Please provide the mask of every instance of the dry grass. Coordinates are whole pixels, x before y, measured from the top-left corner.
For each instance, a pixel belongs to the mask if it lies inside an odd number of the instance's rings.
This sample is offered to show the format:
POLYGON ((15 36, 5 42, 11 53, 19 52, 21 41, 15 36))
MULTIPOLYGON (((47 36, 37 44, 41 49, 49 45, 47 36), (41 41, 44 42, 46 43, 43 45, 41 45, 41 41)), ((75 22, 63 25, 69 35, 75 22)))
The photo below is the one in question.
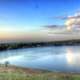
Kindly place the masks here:
POLYGON ((35 70, 22 68, 12 66, 4 67, 6 66, 1 66, 0 69, 0 80, 80 80, 80 74, 64 73, 52 72, 39 70, 35 70))

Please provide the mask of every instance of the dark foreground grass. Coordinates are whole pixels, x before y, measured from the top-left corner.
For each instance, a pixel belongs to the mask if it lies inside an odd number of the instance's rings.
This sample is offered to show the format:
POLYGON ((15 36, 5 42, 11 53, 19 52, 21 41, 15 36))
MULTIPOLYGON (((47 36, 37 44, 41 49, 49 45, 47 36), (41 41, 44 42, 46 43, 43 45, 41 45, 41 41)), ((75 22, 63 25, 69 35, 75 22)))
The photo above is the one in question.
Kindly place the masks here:
POLYGON ((80 74, 66 73, 64 73, 52 72, 37 70, 27 69, 15 67, 10 67, 12 66, 8 67, 0 67, 0 80, 80 80, 80 74))
POLYGON ((80 76, 78 75, 71 75, 73 76, 69 75, 68 76, 66 75, 62 75, 56 74, 56 75, 53 73, 48 73, 36 74, 37 75, 31 74, 17 73, 18 72, 14 73, 7 73, 3 72, 5 73, 0 73, 0 80, 80 80, 80 76))

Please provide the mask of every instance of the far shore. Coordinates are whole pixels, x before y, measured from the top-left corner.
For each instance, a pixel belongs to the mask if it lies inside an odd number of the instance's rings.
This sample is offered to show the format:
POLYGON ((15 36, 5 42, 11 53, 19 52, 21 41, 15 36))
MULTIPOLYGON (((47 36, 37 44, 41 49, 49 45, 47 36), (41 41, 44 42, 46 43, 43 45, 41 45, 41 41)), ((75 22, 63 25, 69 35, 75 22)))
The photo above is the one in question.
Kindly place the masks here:
POLYGON ((27 42, 22 42, 8 43, 0 43, 0 51, 9 50, 23 48, 32 48, 39 47, 52 46, 63 46, 67 45, 65 46, 76 45, 80 45, 80 40, 64 40, 66 41, 61 41, 47 42, 33 42, 25 43, 27 42))

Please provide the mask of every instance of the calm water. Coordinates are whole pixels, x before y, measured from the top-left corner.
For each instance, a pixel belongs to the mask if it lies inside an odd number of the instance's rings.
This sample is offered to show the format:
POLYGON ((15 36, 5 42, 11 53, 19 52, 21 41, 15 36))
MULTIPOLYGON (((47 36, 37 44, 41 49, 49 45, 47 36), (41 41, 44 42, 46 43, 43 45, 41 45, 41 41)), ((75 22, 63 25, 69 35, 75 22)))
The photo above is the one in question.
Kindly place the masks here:
POLYGON ((24 49, 12 50, 1 52, 0 53, 0 63, 5 63, 3 62, 9 61, 9 63, 15 65, 23 67, 32 68, 41 69, 53 71, 57 71, 68 72, 80 72, 80 46, 58 46, 56 47, 46 47, 32 48, 24 49))

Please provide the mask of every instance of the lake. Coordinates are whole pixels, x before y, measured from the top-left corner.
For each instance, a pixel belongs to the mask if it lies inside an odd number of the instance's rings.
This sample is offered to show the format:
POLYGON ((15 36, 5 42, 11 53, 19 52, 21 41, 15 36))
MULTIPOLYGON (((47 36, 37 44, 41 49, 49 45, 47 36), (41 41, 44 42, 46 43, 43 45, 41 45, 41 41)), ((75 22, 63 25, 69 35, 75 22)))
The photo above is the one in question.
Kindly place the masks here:
POLYGON ((79 74, 80 70, 80 46, 50 46, 52 47, 48 46, 50 47, 43 47, 31 48, 19 49, 15 50, 11 50, 0 52, 0 63, 5 63, 7 61, 12 65, 14 65, 27 68, 38 69, 53 71, 69 72, 78 72, 79 74))

